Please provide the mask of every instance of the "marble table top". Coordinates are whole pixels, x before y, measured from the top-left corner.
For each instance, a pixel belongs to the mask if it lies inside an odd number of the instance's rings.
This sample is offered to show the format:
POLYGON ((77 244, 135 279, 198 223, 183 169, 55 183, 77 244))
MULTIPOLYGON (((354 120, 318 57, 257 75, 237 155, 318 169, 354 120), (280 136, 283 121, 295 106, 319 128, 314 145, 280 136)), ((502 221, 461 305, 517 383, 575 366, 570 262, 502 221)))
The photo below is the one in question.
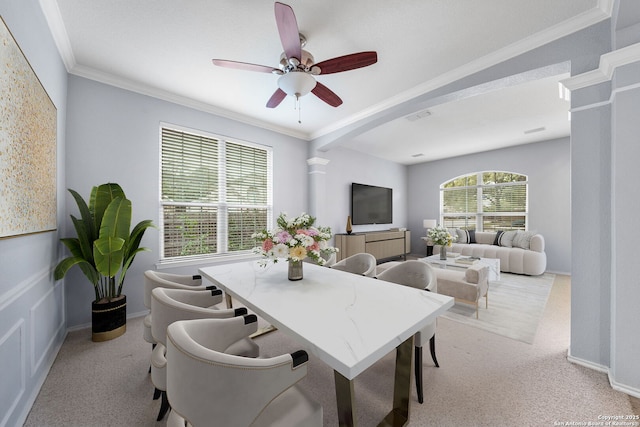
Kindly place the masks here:
POLYGON ((262 267, 254 261, 200 268, 201 274, 260 316, 298 341, 304 349, 319 358, 345 377, 351 380, 455 304, 453 298, 413 288, 315 265, 310 263, 304 263, 304 279, 290 282, 287 278, 287 263, 283 261, 262 267))

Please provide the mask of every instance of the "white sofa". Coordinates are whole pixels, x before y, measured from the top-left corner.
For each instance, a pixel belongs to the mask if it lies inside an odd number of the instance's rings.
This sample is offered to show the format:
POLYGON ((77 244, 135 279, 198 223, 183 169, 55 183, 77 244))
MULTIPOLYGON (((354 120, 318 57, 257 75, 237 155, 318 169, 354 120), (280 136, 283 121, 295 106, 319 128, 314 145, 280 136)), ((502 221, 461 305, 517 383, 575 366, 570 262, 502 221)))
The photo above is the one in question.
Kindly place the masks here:
MULTIPOLYGON (((487 258, 500 258, 500 268, 502 272, 530 275, 539 275, 545 272, 546 266, 545 242, 543 236, 534 232, 517 231, 493 232, 470 232, 458 229, 450 229, 450 233, 457 235, 458 239, 447 251, 461 254, 467 256, 475 256, 487 258)), ((434 245, 433 254, 439 254, 440 246, 434 245)), ((426 242, 430 243, 428 238, 422 237, 426 242)))

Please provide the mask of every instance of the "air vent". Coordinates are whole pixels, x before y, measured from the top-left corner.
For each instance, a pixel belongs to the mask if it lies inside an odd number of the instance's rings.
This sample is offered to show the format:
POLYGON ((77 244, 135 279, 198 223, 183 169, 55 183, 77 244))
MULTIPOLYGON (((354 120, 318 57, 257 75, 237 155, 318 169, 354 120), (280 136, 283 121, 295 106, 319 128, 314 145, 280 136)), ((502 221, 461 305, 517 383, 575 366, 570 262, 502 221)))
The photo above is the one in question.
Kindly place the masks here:
POLYGON ((531 129, 524 131, 524 134, 528 134, 540 132, 546 130, 546 128, 544 127, 541 127, 537 128, 531 129))
POLYGON ((404 117, 409 121, 413 121, 412 122, 431 115, 431 112, 427 110, 424 110, 404 117))

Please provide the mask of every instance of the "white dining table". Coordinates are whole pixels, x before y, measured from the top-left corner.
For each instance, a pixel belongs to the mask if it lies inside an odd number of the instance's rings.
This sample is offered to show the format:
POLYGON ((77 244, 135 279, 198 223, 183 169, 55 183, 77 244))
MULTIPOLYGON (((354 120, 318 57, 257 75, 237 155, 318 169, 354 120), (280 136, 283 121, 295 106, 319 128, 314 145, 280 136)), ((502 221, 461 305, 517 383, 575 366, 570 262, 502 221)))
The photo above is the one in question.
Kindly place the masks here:
POLYGON ((263 267, 256 261, 251 261, 200 268, 202 275, 277 328, 296 340, 306 350, 334 369, 339 425, 356 426, 356 412, 353 382, 354 378, 396 348, 396 362, 393 404, 392 409, 379 425, 384 426, 400 426, 408 424, 414 334, 454 305, 454 298, 308 263, 304 263, 304 279, 290 282, 287 278, 287 263, 283 261, 263 267))

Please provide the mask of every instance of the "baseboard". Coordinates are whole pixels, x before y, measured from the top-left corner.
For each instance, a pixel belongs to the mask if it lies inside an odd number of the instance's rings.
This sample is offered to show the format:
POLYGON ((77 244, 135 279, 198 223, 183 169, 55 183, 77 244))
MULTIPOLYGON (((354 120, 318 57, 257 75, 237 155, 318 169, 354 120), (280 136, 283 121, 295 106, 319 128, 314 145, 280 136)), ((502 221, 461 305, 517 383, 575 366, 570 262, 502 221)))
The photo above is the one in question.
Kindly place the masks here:
POLYGON ((583 359, 572 356, 569 348, 567 355, 567 360, 572 363, 594 370, 600 372, 607 374, 609 381, 611 387, 615 390, 640 399, 640 389, 630 387, 624 384, 618 383, 613 377, 610 368, 606 366, 599 364, 594 363, 583 359))
POLYGON ((640 399, 640 389, 629 387, 623 384, 618 383, 614 380, 610 374, 609 375, 609 380, 611 385, 613 389, 624 393, 634 397, 640 399))
POLYGON ((609 374, 609 367, 579 358, 572 356, 570 348, 567 352, 567 360, 572 363, 594 370, 604 373, 609 374))

